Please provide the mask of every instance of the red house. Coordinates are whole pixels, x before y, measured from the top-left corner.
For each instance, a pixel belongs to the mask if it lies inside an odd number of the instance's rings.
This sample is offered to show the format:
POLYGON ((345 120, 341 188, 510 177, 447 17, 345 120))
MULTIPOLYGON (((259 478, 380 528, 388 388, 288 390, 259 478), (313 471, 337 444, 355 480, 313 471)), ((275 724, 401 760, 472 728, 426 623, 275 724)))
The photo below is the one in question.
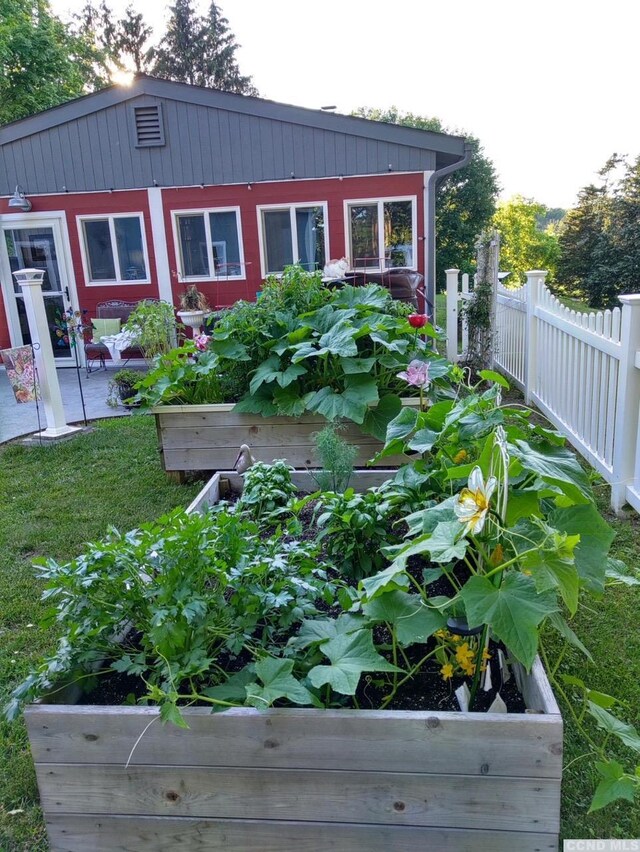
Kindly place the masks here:
MULTIPOLYGON (((45 268, 44 291, 54 339, 56 316, 67 306, 85 309, 94 317, 97 303, 112 299, 134 301, 148 297, 175 302, 188 283, 195 283, 213 306, 229 305, 239 298, 253 299, 267 273, 279 274, 287 263, 298 262, 308 269, 321 269, 329 259, 347 257, 353 270, 381 271, 398 266, 417 270, 425 276, 430 300, 434 297, 435 186, 438 179, 469 161, 463 138, 272 102, 138 75, 130 87, 114 86, 0 128, 0 348, 25 343, 28 332, 21 290, 13 284, 12 272, 23 267, 45 268)), ((62 366, 71 357, 68 347, 53 347, 62 366)))

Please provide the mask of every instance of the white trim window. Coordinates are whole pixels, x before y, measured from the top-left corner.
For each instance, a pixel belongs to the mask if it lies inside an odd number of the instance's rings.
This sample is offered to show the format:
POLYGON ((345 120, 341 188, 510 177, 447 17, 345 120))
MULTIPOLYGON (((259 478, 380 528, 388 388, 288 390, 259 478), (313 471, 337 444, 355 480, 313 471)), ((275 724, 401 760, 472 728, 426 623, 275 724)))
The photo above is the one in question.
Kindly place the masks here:
POLYGON ((82 216, 77 217, 83 267, 87 286, 101 286, 115 284, 149 284, 151 279, 143 217, 142 212, 117 214, 82 216))
POLYGON ((180 282, 190 282, 220 280, 238 280, 246 278, 240 212, 240 207, 216 208, 172 211, 172 220, 177 262, 180 282))
POLYGON ((417 266, 417 205, 416 196, 355 200, 345 200, 345 232, 347 236, 348 250, 352 269, 357 270, 381 271, 392 268, 407 268, 415 270, 417 266))
POLYGON ((327 226, 328 217, 326 202, 307 202, 293 204, 257 206, 262 276, 282 273, 286 265, 299 264, 307 271, 323 270, 329 255, 327 226))

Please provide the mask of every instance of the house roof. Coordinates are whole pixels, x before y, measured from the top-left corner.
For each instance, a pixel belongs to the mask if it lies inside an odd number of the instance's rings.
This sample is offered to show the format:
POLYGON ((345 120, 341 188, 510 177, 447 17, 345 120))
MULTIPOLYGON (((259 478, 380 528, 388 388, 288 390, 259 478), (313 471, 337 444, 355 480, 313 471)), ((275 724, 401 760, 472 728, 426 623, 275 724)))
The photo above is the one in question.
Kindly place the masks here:
POLYGON ((413 171, 438 169, 461 160, 464 155, 464 138, 292 105, 159 79, 139 74, 128 88, 115 85, 0 127, 0 193, 10 193, 15 183, 28 184, 30 193, 98 189, 129 188, 151 185, 188 185, 200 183, 232 183, 252 180, 287 179, 294 173, 298 178, 377 173, 384 171, 413 171), (167 146, 139 149, 135 144, 132 106, 157 104, 163 104, 167 146), (104 160, 102 171, 84 167, 83 154, 88 146, 92 161, 98 151, 104 160), (120 155, 123 165, 107 162, 120 155), (73 169, 62 162, 70 156, 73 169), (105 132, 110 144, 105 153, 105 132))

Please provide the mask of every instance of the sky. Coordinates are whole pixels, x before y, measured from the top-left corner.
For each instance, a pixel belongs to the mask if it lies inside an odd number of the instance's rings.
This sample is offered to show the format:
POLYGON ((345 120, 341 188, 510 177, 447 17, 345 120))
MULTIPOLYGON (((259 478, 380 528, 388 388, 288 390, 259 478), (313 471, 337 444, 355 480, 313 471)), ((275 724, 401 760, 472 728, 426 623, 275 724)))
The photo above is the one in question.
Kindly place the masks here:
MULTIPOLYGON (((465 131, 479 138, 498 173, 504 199, 519 193, 551 207, 573 207, 580 188, 597 179, 597 172, 613 152, 637 157, 640 153, 640 58, 638 48, 640 5, 636 0, 444 0, 329 0, 311 3, 300 0, 221 0, 219 4, 240 46, 237 56, 242 74, 250 74, 262 97, 311 108, 332 105, 345 114, 361 106, 384 108, 394 105, 403 111, 438 117, 451 132, 465 131)), ((136 0, 135 7, 158 32, 163 31, 167 13, 158 0, 136 0)), ((52 9, 63 18, 84 5, 84 0, 51 0, 52 9)), ((107 0, 117 13, 123 12, 128 0, 107 0)))

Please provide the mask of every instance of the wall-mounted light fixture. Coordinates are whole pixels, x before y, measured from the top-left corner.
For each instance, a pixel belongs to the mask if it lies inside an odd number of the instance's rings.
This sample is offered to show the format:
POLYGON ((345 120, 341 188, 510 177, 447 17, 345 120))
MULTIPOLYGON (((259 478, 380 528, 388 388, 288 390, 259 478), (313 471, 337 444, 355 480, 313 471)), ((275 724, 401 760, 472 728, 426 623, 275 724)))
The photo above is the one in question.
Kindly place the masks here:
POLYGON ((20 185, 16 185, 14 194, 8 201, 8 207, 12 209, 19 209, 25 212, 29 212, 32 208, 32 204, 30 200, 26 198, 24 191, 20 185))

